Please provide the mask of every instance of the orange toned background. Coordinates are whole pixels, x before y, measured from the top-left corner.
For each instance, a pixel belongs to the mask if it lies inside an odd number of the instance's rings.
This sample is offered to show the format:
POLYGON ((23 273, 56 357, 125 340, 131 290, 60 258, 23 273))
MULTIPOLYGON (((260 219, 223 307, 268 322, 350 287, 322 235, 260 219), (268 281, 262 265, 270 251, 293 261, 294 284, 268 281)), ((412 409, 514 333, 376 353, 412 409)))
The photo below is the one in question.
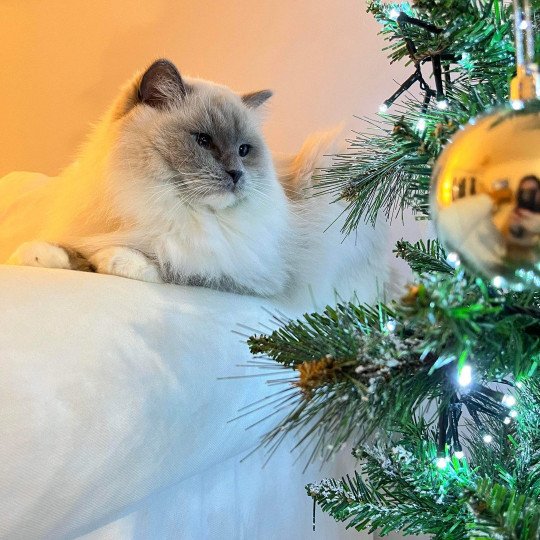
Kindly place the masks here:
POLYGON ((223 83, 241 92, 270 87, 275 91, 268 113, 265 130, 271 146, 278 151, 294 151, 309 132, 331 126, 343 120, 359 130, 362 124, 351 116, 372 114, 397 86, 393 79, 403 80, 409 70, 399 66, 390 67, 382 51, 383 41, 377 34, 379 25, 366 12, 363 0, 65 0, 1 0, 0 5, 0 26, 2 38, 0 57, 0 175, 13 170, 28 170, 55 174, 72 159, 91 122, 96 121, 114 97, 120 84, 157 57, 165 56, 175 61, 182 72, 223 83))

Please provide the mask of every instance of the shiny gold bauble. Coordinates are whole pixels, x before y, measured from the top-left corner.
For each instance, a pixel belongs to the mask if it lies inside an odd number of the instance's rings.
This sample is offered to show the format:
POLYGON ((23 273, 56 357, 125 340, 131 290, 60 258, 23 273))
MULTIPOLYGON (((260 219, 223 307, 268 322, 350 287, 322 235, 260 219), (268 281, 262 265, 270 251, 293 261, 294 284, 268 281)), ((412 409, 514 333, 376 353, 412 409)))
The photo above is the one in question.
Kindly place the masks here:
POLYGON ((519 290, 540 288, 540 101, 534 100, 526 102, 514 102, 471 121, 457 132, 441 154, 434 167, 431 196, 431 210, 439 237, 448 250, 457 253, 464 264, 471 270, 493 279, 494 284, 519 290))

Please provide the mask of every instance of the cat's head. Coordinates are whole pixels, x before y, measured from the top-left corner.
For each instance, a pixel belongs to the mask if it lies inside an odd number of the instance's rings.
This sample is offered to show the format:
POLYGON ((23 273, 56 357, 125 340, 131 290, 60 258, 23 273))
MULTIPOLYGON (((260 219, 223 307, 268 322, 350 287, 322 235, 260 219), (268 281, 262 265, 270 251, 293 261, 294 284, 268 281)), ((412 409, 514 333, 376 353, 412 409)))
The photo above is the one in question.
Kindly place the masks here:
POLYGON ((169 60, 157 60, 127 89, 127 93, 116 109, 117 122, 121 122, 120 137, 116 152, 117 161, 133 176, 146 178, 158 194, 161 189, 193 206, 207 206, 217 210, 233 206, 250 197, 263 197, 276 188, 277 183, 270 154, 262 136, 257 109, 273 94, 268 89, 240 96, 223 86, 201 80, 184 78, 169 60))

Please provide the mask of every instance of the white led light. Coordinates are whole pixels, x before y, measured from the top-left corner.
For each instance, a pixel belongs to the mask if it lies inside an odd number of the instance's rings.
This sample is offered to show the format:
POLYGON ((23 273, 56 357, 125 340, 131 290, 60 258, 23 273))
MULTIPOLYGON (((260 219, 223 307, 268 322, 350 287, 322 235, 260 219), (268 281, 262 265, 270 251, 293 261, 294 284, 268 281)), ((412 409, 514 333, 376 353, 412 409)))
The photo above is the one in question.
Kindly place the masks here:
POLYGON ((458 381, 459 385, 464 387, 469 385, 472 381, 472 369, 470 365, 464 365, 461 370, 461 371, 458 376, 458 381))
POLYGON ((512 418, 516 418, 518 415, 518 414, 517 410, 513 409, 509 412, 509 416, 512 418))
POLYGON ((519 28, 522 30, 526 30, 528 26, 528 21, 524 20, 522 20, 519 25, 519 28))
POLYGON ((521 381, 517 381, 519 382, 516 382, 515 386, 519 389, 521 389, 523 387, 523 383, 521 381))
POLYGON ((396 20, 398 19, 401 13, 397 8, 392 8, 388 14, 391 19, 396 20))
POLYGON ((507 425, 511 423, 511 418, 507 416, 507 417, 504 418, 503 423, 507 425))
POLYGON ((516 99, 510 101, 511 107, 515 110, 520 110, 524 108, 524 103, 522 100, 516 99))
POLYGON ((444 457, 439 457, 436 462, 436 464, 439 469, 443 469, 446 468, 447 464, 448 463, 446 458, 444 457))
POLYGON ((457 459, 463 459, 464 456, 464 452, 462 451, 456 451, 454 454, 457 459))
POLYGON ((507 394, 505 394, 502 399, 502 404, 506 405, 507 407, 511 407, 515 405, 516 404, 516 400, 514 396, 507 394))
POLYGON ((440 110, 446 110, 448 107, 448 103, 446 99, 441 99, 436 102, 436 107, 440 110))
POLYGON ((449 252, 447 256, 446 261, 454 268, 460 266, 461 262, 459 256, 456 252, 449 252))
POLYGON ((494 277, 491 282, 494 287, 499 289, 505 287, 506 285, 506 280, 501 276, 498 275, 494 277))
POLYGON ((379 112, 381 113, 385 113, 388 109, 388 105, 386 103, 382 103, 379 107, 379 112))
POLYGON ((483 436, 483 441, 487 444, 491 444, 489 443, 493 442, 493 438, 492 435, 488 434, 487 434, 483 436))
POLYGON ((395 320, 391 319, 386 322, 386 329, 390 332, 394 332, 396 328, 397 324, 395 320))
POLYGON ((424 118, 420 118, 417 122, 416 127, 418 131, 423 132, 426 128, 426 121, 424 118))

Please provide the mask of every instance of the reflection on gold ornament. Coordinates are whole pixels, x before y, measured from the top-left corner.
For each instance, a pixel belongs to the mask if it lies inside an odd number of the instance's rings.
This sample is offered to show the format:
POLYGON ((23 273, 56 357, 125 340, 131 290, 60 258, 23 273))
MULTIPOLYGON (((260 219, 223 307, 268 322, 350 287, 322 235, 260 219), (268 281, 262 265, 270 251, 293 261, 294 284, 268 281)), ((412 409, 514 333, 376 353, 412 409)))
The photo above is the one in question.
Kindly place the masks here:
POLYGON ((439 236, 449 250, 456 251, 469 268, 491 278, 497 277, 498 284, 503 277, 510 286, 517 289, 540 287, 540 101, 532 100, 527 102, 515 101, 471 122, 457 133, 441 154, 434 169, 431 202, 432 213, 439 236))

